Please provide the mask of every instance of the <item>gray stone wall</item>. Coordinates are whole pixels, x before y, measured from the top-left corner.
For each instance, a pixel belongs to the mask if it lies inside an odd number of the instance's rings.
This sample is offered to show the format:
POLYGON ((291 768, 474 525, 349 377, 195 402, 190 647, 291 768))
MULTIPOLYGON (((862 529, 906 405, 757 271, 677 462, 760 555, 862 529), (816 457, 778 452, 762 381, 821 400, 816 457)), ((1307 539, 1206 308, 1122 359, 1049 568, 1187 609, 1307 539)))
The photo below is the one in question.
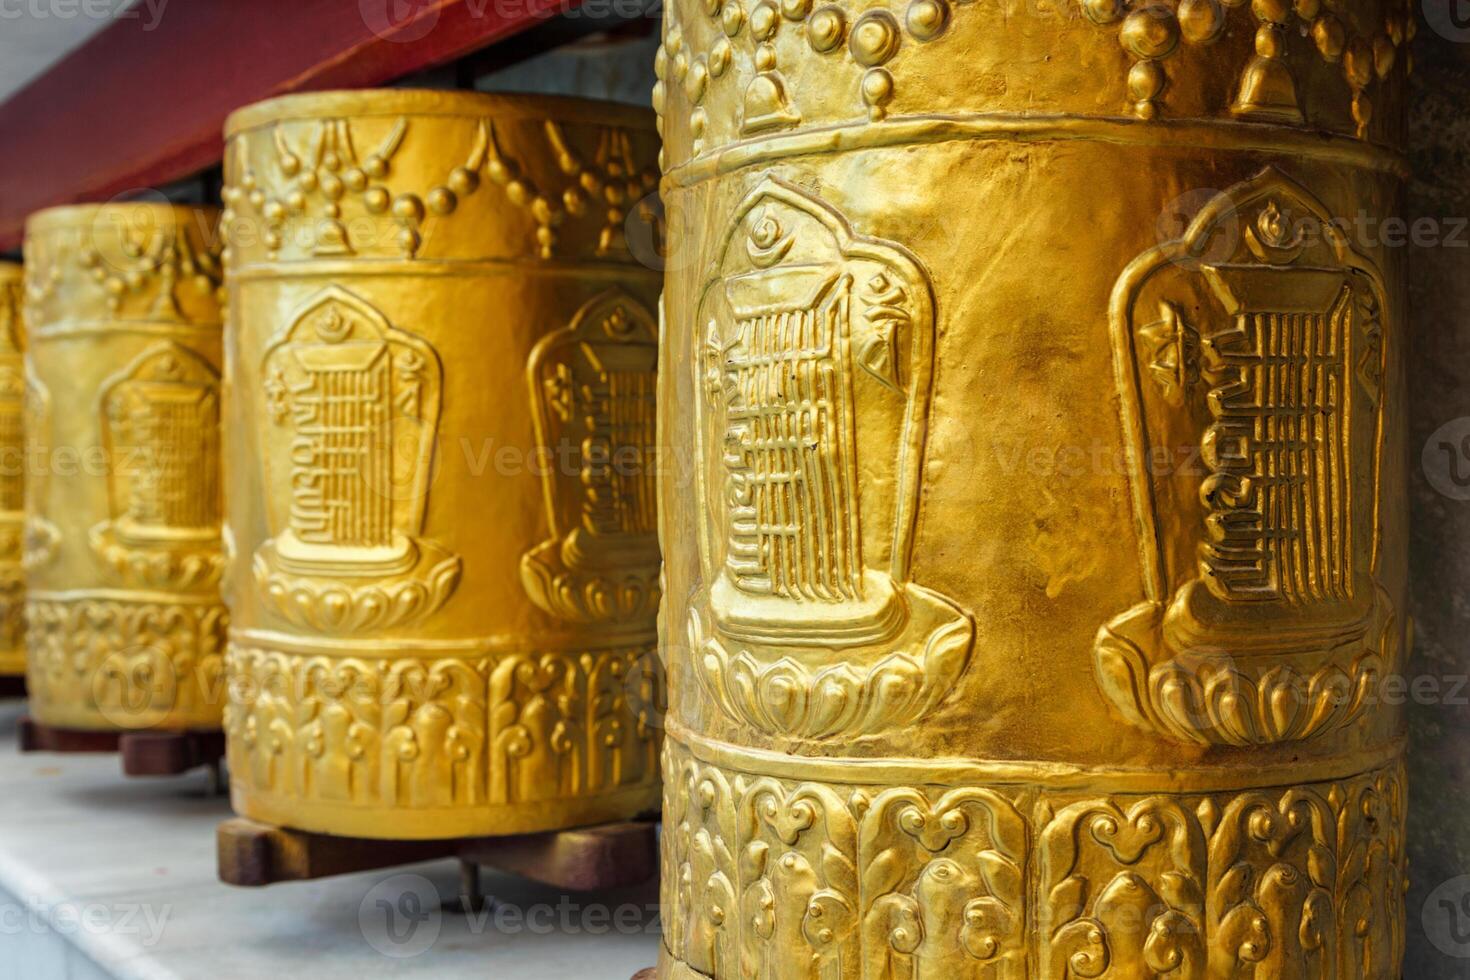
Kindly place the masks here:
POLYGON ((479 77, 474 85, 478 90, 488 92, 529 92, 597 98, 649 107, 655 82, 653 63, 659 40, 657 30, 651 30, 646 36, 636 37, 598 35, 542 53, 512 66, 479 77))
POLYGON ((1408 671, 1411 739, 1409 845, 1413 884, 1407 901, 1409 947, 1404 972, 1406 980, 1459 980, 1470 976, 1470 688, 1464 681, 1470 673, 1470 396, 1470 232, 1462 224, 1470 215, 1470 6, 1455 0, 1424 0, 1409 115, 1414 175, 1406 196, 1409 220, 1432 219, 1438 228, 1438 243, 1406 249, 1410 286, 1410 390, 1413 613, 1416 641, 1408 671), (1458 7, 1463 31, 1444 15, 1458 7))

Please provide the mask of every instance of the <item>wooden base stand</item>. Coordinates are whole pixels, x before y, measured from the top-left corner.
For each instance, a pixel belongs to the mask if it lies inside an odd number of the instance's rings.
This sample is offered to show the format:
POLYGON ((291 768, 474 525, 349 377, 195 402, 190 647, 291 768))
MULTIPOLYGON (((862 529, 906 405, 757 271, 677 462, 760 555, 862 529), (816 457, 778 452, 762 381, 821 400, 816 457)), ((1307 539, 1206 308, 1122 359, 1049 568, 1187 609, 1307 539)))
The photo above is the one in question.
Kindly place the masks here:
POLYGON ((217 792, 221 781, 219 772, 225 749, 224 733, 217 731, 124 732, 76 730, 45 725, 23 716, 18 725, 19 747, 22 752, 83 753, 116 753, 120 755, 124 774, 133 777, 154 777, 179 775, 200 767, 210 769, 213 791, 217 792))
POLYGON ((0 679, 0 699, 25 698, 27 694, 26 677, 17 675, 2 675, 0 679))
POLYGON ((43 752, 76 754, 81 753, 113 753, 118 751, 120 733, 110 731, 97 731, 61 728, 43 725, 26 716, 20 719, 17 730, 20 751, 24 753, 43 752))
POLYGON ((653 967, 642 969, 632 977, 632 980, 656 980, 657 974, 657 969, 653 967))
POLYGON ((478 867, 487 866, 568 891, 590 891, 638 884, 655 876, 658 866, 655 826, 652 822, 619 823, 559 832, 501 837, 429 841, 399 841, 341 837, 290 830, 236 817, 221 824, 217 834, 219 879, 228 884, 251 887, 387 868, 432 859, 459 858, 465 875, 462 891, 467 903, 478 901, 478 867))
POLYGON ((119 750, 125 775, 138 777, 178 775, 203 766, 217 772, 225 753, 225 739, 222 731, 186 731, 182 732, 139 732, 123 734, 119 740, 119 750))

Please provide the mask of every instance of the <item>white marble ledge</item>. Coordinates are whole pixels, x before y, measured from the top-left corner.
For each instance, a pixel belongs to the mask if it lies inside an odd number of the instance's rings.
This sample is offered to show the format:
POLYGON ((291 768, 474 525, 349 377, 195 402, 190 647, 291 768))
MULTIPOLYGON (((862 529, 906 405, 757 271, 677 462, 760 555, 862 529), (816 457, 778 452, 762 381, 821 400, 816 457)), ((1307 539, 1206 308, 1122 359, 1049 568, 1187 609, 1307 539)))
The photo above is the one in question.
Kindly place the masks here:
POLYGON ((377 977, 492 978, 508 980, 628 980, 635 971, 653 964, 658 950, 657 889, 651 885, 597 895, 569 895, 487 871, 483 887, 495 900, 487 911, 471 916, 439 907, 455 901, 459 866, 448 861, 261 889, 238 889, 219 884, 215 876, 215 826, 230 813, 225 798, 207 798, 203 773, 163 780, 125 780, 116 756, 20 755, 13 733, 22 705, 4 701, 0 706, 0 980, 255 980, 309 976, 314 980, 370 980, 377 977))

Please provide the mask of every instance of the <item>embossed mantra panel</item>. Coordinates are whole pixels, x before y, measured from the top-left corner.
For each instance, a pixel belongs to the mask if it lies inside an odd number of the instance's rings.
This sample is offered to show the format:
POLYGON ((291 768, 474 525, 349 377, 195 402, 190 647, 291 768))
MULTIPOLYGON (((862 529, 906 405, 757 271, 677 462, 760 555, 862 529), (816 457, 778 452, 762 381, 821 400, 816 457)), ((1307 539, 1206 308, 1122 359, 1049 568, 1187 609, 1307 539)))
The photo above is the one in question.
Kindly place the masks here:
POLYGON ((215 211, 158 203, 55 208, 33 216, 27 225, 25 304, 29 340, 23 390, 26 443, 24 549, 30 714, 43 725, 86 730, 219 728, 224 703, 223 660, 227 616, 218 596, 221 569, 220 390, 221 319, 217 296, 221 284, 215 211))
POLYGON ((1399 211, 1401 112, 1413 15, 1398 1, 982 3, 674 0, 657 64, 670 234, 659 419, 667 451, 691 462, 661 480, 666 592, 659 625, 670 678, 664 839, 665 979, 897 980, 1398 977, 1404 917, 1402 718, 1378 693, 1406 646, 1402 260, 1375 231, 1399 211))
POLYGON ((228 124, 226 206, 231 332, 227 441, 231 567, 229 754, 235 809, 259 821, 368 838, 430 838, 527 832, 629 817, 658 807, 659 673, 652 651, 658 599, 654 419, 658 273, 633 261, 627 236, 657 185, 653 114, 595 102, 398 90, 289 97, 239 111, 228 124))
POLYGON ((25 383, 23 357, 25 334, 23 323, 23 267, 15 263, 0 262, 0 677, 23 677, 25 673, 24 584, 22 565, 24 512, 24 431, 23 422, 25 383))

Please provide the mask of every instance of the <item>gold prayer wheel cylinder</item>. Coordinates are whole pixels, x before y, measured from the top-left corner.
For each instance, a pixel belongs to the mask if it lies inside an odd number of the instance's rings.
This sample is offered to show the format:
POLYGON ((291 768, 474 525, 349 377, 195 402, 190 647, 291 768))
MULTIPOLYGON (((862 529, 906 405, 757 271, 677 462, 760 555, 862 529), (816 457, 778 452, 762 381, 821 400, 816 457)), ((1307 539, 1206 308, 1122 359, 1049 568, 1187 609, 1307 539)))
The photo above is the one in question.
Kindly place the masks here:
POLYGON ((359 838, 418 839, 514 834, 625 819, 658 808, 660 732, 650 719, 661 689, 654 651, 658 587, 653 428, 659 274, 633 260, 624 227, 658 183, 652 112, 572 99, 398 90, 310 94, 244 108, 228 121, 225 190, 230 349, 227 442, 231 702, 226 726, 234 808, 246 818, 359 838))
POLYGON ((1401 121, 1413 13, 1402 3, 1000 3, 673 0, 657 65, 671 243, 661 356, 660 440, 689 466, 664 472, 660 531, 667 577, 659 624, 670 684, 665 756, 663 979, 865 980, 1397 977, 1404 939, 1403 716, 1383 684, 1407 656, 1403 257, 1384 222, 1400 215, 1401 121))
POLYGON ((30 714, 40 725, 91 731, 219 729, 224 705, 223 664, 227 617, 218 592, 222 568, 220 463, 221 339, 217 214, 213 209, 155 203, 117 203, 54 208, 31 216, 26 229, 26 321, 29 335, 24 382, 26 453, 24 552, 30 714))
POLYGON ((23 355, 25 340, 23 321, 23 267, 18 263, 0 262, 0 677, 25 677, 24 582, 22 563, 24 516, 25 449, 23 424, 25 385, 23 355))

